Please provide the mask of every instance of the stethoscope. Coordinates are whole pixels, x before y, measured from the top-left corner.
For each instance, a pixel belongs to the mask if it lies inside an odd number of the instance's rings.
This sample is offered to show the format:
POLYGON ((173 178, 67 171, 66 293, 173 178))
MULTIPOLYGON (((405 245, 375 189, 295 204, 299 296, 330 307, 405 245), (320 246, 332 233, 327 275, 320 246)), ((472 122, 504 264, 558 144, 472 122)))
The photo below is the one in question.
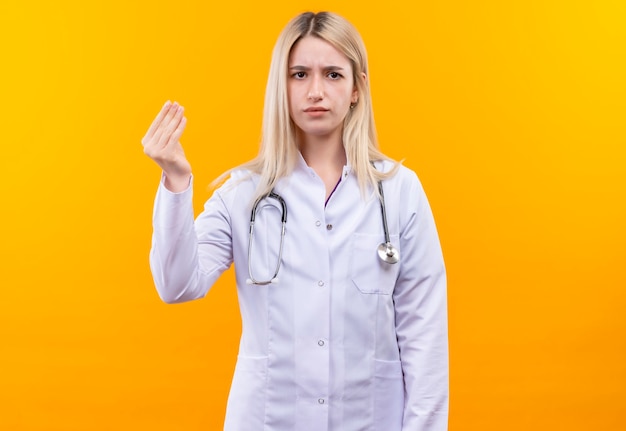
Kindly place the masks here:
MULTIPOLYGON (((248 251, 248 269, 249 277, 246 284, 262 285, 266 285, 279 282, 277 276, 280 270, 287 219, 287 206, 283 198, 272 190, 271 192, 258 198, 252 207, 250 219, 248 251), (274 271, 274 275, 268 280, 259 280, 255 278, 252 272, 252 246, 255 220, 258 206, 265 198, 272 198, 278 201, 281 206, 281 236, 277 263, 274 271)), ((399 251, 394 247, 390 241, 382 182, 378 181, 378 186, 380 197, 380 202, 384 234, 384 242, 377 247, 377 254, 382 261, 389 264, 394 264, 398 262, 400 258, 399 251)))

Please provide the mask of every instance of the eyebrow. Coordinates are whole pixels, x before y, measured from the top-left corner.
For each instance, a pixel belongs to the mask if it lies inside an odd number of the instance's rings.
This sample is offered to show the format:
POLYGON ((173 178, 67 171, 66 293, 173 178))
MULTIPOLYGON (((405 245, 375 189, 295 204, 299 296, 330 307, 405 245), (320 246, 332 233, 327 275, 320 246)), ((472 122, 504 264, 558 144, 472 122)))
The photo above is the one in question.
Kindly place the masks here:
MULTIPOLYGON (((303 71, 307 71, 311 70, 311 68, 306 66, 299 65, 289 66, 289 70, 303 71)), ((323 67, 323 70, 339 71, 343 71, 345 69, 343 68, 338 66, 334 66, 330 65, 332 66, 327 66, 323 67)))

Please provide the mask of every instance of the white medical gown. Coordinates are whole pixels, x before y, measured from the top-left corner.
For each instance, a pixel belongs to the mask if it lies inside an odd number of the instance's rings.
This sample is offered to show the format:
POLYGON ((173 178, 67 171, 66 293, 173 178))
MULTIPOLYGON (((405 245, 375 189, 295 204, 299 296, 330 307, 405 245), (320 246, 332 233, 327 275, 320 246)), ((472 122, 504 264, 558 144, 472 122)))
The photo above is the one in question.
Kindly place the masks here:
MULTIPOLYGON (((191 187, 182 193, 170 193, 161 183, 155 200, 153 245, 149 259, 158 293, 165 302, 183 302, 203 297, 221 274, 234 263, 242 324, 239 353, 228 401, 225 431, 447 431, 448 407, 448 352, 445 266, 431 210, 419 180, 412 171, 403 166, 394 177, 383 182, 391 242, 400 250, 401 260, 395 265, 382 262, 377 255, 377 247, 384 239, 380 204, 373 191, 363 198, 354 174, 345 166, 340 183, 325 206, 325 185, 301 157, 293 173, 279 182, 274 190, 285 199, 288 209, 282 264, 277 283, 263 286, 248 284, 248 239, 250 214, 257 178, 238 171, 206 202, 204 210, 194 222, 191 187)), ((255 279, 269 279, 273 275, 278 257, 281 209, 276 199, 264 199, 258 207, 252 251, 252 271, 255 279)), ((384 171, 392 165, 380 162, 376 166, 384 171)))

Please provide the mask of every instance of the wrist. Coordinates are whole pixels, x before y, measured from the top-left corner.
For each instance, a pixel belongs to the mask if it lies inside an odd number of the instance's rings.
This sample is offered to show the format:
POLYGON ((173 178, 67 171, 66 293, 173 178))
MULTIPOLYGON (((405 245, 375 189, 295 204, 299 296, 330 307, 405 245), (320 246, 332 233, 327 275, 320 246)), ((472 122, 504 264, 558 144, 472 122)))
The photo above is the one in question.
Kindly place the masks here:
POLYGON ((164 179, 163 183, 166 188, 171 192, 175 193, 179 193, 185 191, 189 187, 191 179, 191 174, 181 175, 169 175, 164 173, 164 179))

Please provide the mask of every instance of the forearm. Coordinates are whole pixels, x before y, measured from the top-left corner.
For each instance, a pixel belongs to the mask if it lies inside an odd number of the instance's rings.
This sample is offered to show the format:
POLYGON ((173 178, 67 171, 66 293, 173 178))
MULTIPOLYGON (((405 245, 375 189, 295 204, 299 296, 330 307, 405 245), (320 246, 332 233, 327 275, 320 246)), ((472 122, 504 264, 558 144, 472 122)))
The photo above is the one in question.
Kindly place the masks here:
POLYGON ((164 183, 167 177, 163 176, 155 201, 153 217, 153 226, 152 247, 150 253, 150 265, 154 281, 159 295, 164 302, 170 303, 187 301, 198 298, 203 294, 198 287, 198 243, 194 227, 194 218, 192 202, 192 192, 190 183, 186 189, 179 193, 173 193, 164 187, 164 183))

